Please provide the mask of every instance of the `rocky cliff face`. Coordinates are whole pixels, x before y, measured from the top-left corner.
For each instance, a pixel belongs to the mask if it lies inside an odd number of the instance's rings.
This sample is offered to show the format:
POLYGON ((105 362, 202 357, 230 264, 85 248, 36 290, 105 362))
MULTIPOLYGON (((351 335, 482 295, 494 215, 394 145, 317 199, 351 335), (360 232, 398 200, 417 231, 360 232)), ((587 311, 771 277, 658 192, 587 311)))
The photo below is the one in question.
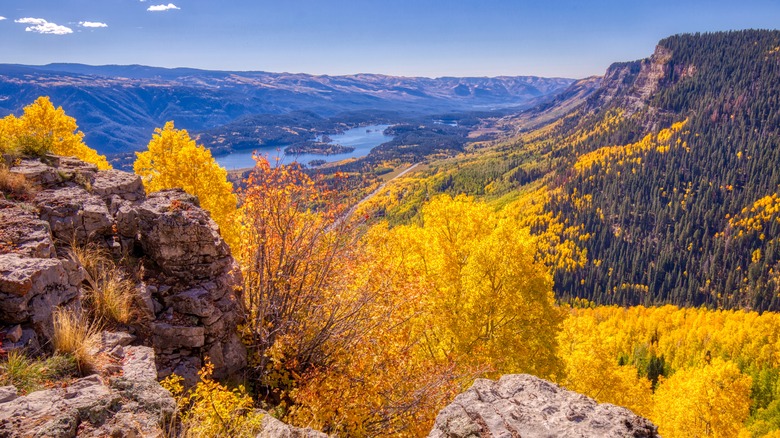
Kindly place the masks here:
POLYGON ((588 107, 592 109, 596 108, 619 107, 623 110, 625 115, 630 115, 644 109, 649 109, 649 99, 659 88, 663 84, 671 78, 671 69, 669 61, 673 58, 670 50, 659 45, 651 57, 633 62, 615 63, 609 67, 602 80, 599 88, 589 100, 588 107))
POLYGON ((613 109, 619 109, 627 117, 643 111, 647 113, 642 120, 645 130, 654 130, 658 127, 652 116, 659 114, 658 109, 651 105, 652 97, 663 87, 671 85, 682 78, 695 74, 697 68, 693 65, 672 65, 672 51, 659 44, 651 57, 645 59, 629 62, 614 63, 607 70, 603 77, 593 77, 576 81, 565 90, 554 97, 528 111, 523 112, 511 118, 516 129, 533 129, 572 113, 579 111, 585 114, 594 114, 613 109))
POLYGON ((161 377, 176 372, 193 384, 205 355, 215 364, 215 376, 223 377, 245 367, 246 354, 236 330, 243 316, 240 295, 240 272, 216 226, 194 198, 179 190, 168 190, 146 196, 140 179, 135 175, 115 170, 99 171, 93 166, 72 158, 49 156, 42 159, 23 159, 9 169, 11 173, 23 176, 37 190, 25 201, 0 201, 0 327, 21 334, 5 341, 4 348, 31 347, 36 350, 47 344, 52 335, 52 313, 57 306, 78 306, 86 272, 65 250, 68 246, 96 243, 109 249, 118 260, 123 257, 138 259, 140 267, 137 277, 137 305, 142 319, 130 328, 142 343, 154 348, 161 377))
POLYGON ((547 381, 528 375, 505 375, 497 381, 478 379, 468 391, 456 397, 454 401, 439 413, 429 438, 471 438, 498 437, 517 438, 582 437, 647 438, 658 437, 656 427, 649 421, 632 413, 627 409, 608 404, 601 404, 583 395, 563 389, 547 381))

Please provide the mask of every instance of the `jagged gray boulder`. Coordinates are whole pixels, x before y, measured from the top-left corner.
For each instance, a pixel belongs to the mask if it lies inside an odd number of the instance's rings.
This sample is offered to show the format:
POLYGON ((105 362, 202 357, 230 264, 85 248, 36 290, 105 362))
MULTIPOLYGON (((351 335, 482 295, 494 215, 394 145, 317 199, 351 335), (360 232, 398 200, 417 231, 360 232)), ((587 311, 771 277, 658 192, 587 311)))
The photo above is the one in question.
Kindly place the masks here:
POLYGON ((609 404, 600 404, 588 397, 562 388, 549 382, 530 375, 504 375, 497 381, 478 378, 469 390, 457 396, 454 401, 438 414, 429 438, 474 438, 497 437, 547 438, 560 437, 583 438, 589 437, 618 438, 649 438, 658 437, 656 426, 646 419, 638 416, 627 409, 609 404))
POLYGON ((137 207, 140 242, 145 252, 162 270, 165 274, 181 279, 208 279, 223 274, 234 262, 227 245, 219 234, 217 226, 204 210, 200 209, 196 198, 179 189, 170 189, 153 193, 141 204, 137 207))
POLYGON ((91 185, 92 192, 102 198, 107 202, 114 196, 131 202, 140 201, 145 198, 145 194, 142 182, 140 177, 136 175, 118 170, 113 169, 104 171, 97 173, 91 185))
POLYGON ((56 307, 72 303, 79 299, 79 284, 83 278, 82 272, 70 262, 54 258, 37 258, 20 256, 16 254, 0 254, 0 321, 6 324, 15 324, 26 323, 32 326, 39 335, 47 339, 53 335, 52 314, 56 307))
POLYGON ((90 241, 95 241, 112 235, 112 228, 114 221, 105 202, 98 196, 91 194, 81 186, 75 185, 44 190, 36 195, 34 202, 40 213, 41 219, 46 220, 50 225, 53 236, 60 241, 68 243, 74 242, 83 245, 90 241))
POLYGON ((3 252, 12 252, 19 255, 40 258, 49 258, 55 256, 55 248, 52 240, 50 227, 48 222, 41 220, 30 204, 16 204, 6 201, 0 201, 0 244, 8 246, 3 252))

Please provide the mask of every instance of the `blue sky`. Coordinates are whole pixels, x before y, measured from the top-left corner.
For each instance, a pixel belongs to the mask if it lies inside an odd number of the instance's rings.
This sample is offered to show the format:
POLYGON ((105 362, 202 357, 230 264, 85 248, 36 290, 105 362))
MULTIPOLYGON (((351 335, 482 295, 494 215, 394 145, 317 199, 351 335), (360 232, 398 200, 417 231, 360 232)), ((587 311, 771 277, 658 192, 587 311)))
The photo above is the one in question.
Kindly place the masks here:
POLYGON ((754 28, 777 28, 780 24, 780 0, 690 1, 601 0, 597 1, 549 0, 381 0, 255 0, 0 0, 0 63, 44 64, 54 62, 77 62, 89 64, 136 64, 228 70, 254 70, 326 74, 380 73, 409 76, 467 76, 534 75, 578 78, 602 73, 611 62, 638 59, 650 54, 658 40, 673 33, 754 28))

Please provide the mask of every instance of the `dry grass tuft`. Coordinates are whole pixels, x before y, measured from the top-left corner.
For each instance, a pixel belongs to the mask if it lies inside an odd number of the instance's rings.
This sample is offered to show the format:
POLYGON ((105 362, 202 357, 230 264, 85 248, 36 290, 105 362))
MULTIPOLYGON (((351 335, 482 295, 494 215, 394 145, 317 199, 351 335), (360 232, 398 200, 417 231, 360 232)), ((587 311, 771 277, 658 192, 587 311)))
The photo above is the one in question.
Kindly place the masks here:
POLYGON ((72 243, 70 251, 71 258, 84 267, 87 274, 87 291, 85 295, 87 308, 96 320, 111 321, 126 324, 130 322, 134 315, 132 304, 136 295, 134 284, 113 261, 106 249, 92 243, 82 247, 72 243))
POLYGON ((82 266, 85 270, 87 275, 86 279, 90 287, 94 289, 98 287, 99 280, 104 276, 104 272, 115 269, 115 265, 107 249, 94 243, 89 243, 83 246, 74 241, 70 245, 68 252, 69 257, 82 266))
POLYGON ((73 355, 79 371, 82 375, 95 369, 96 363, 92 353, 97 350, 100 342, 99 336, 101 329, 100 324, 91 321, 79 312, 72 309, 58 308, 53 315, 54 332, 53 341, 55 350, 59 353, 73 355))
POLYGON ((0 164, 0 198, 23 200, 30 198, 33 192, 33 188, 22 175, 12 173, 7 166, 0 164))
POLYGON ((126 324, 130 322, 134 315, 132 306, 135 295, 135 286, 133 282, 124 277, 116 268, 108 272, 105 272, 98 283, 98 287, 94 289, 90 289, 87 294, 88 306, 94 314, 97 319, 105 319, 117 322, 122 324, 126 324))

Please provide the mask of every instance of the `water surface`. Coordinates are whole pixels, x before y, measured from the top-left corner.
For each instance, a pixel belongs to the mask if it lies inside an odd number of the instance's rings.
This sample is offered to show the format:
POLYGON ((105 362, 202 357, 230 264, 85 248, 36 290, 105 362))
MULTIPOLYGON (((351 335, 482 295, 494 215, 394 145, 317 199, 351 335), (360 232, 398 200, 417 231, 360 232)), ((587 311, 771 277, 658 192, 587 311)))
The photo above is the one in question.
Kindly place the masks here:
MULTIPOLYGON (((323 160, 327 162, 333 162, 351 158, 357 158, 365 156, 375 147, 381 144, 392 140, 393 136, 385 135, 383 131, 392 125, 381 124, 357 127, 346 131, 340 134, 329 134, 331 144, 336 144, 356 148, 351 152, 331 155, 309 154, 286 155, 283 151, 284 147, 268 147, 255 149, 259 154, 267 156, 273 166, 278 156, 279 162, 283 164, 289 164, 296 161, 303 164, 307 164, 313 160, 323 160)), ((220 165, 229 170, 254 167, 253 151, 240 151, 221 156, 214 157, 220 165)))

